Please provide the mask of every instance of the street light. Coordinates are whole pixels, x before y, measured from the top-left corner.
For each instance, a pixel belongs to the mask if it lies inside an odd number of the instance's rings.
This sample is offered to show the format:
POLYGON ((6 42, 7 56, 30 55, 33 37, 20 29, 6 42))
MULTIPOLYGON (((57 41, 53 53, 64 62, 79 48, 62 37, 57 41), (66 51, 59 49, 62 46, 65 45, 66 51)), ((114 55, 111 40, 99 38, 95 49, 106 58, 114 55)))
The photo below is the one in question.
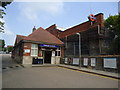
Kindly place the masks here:
POLYGON ((79 60, 80 64, 79 65, 81 69, 81 34, 80 33, 76 33, 78 36, 79 34, 79 60))

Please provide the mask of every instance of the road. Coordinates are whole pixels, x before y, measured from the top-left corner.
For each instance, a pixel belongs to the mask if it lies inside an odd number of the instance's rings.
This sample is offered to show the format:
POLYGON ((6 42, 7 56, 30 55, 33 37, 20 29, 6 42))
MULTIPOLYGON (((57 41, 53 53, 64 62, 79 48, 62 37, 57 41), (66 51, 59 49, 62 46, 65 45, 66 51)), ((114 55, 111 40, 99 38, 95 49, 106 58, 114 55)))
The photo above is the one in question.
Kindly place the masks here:
MULTIPOLYGON (((118 80, 106 77, 96 75, 73 70, 59 67, 31 67, 27 68, 19 67, 14 67, 16 68, 11 68, 3 69, 2 78, 2 87, 5 88, 118 88, 118 80)), ((7 62, 6 60, 5 62, 7 62)), ((11 64, 12 66, 12 63, 11 64)), ((13 64, 14 66, 14 63, 13 64)))
POLYGON ((18 65, 12 60, 11 55, 11 54, 0 54, 1 55, 2 55, 2 68, 9 67, 9 66, 18 65))
POLYGON ((11 54, 0 54, 0 90, 2 87, 2 83, 3 85, 2 81, 3 77, 2 79, 2 68, 6 68, 11 67, 17 65, 19 65, 13 61, 11 57, 11 54))
POLYGON ((98 76, 93 75, 80 72, 78 72, 66 69, 59 67, 31 67, 33 68, 29 68, 11 69, 3 71, 3 87, 6 88, 118 88, 118 81, 114 79, 98 76))

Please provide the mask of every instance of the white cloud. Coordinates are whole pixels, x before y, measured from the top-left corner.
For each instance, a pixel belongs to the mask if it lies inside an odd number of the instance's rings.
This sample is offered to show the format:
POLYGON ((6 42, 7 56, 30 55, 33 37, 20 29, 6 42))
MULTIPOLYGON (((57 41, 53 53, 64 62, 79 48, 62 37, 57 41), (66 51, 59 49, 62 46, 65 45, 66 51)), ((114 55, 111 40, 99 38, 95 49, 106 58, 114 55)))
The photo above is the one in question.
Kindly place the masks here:
POLYGON ((4 34, 7 35, 14 35, 14 33, 10 31, 10 30, 4 19, 1 19, 0 17, 0 21, 3 22, 4 22, 4 34))
POLYGON ((3 40, 4 38, 6 45, 14 45, 15 35, 15 33, 11 31, 7 24, 5 22, 4 27, 4 31, 6 32, 2 33, 1 34, 3 40))
POLYGON ((21 14, 27 18, 32 21, 35 21, 39 18, 43 18, 43 15, 45 18, 46 15, 55 16, 62 13, 63 12, 63 8, 64 4, 63 2, 48 2, 50 3, 46 2, 40 2, 34 3, 36 2, 32 3, 32 2, 27 3, 29 2, 25 3, 21 3, 20 2, 19 7, 21 11, 21 14))
POLYGON ((0 19, 1 22, 5 22, 5 20, 1 18, 0 19))
POLYGON ((4 29, 5 33, 3 34, 8 35, 13 35, 15 34, 11 31, 10 30, 7 24, 5 22, 4 27, 4 29))

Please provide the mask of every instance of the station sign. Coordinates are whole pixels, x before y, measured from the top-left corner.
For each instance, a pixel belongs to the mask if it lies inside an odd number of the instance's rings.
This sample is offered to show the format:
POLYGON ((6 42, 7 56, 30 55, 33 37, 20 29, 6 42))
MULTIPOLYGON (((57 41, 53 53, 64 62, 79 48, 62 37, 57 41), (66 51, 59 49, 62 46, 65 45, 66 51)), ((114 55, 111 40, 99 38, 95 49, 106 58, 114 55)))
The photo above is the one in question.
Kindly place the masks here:
POLYGON ((30 53, 30 49, 24 49, 24 53, 30 53))
POLYGON ((91 58, 91 66, 95 66, 96 64, 96 58, 91 58))
POLYGON ((73 64, 75 65, 79 65, 79 58, 73 58, 73 64))
POLYGON ((102 59, 104 60, 104 68, 117 68, 117 59, 115 58, 106 58, 102 59))
POLYGON ((40 47, 49 47, 54 48, 58 48, 60 47, 56 45, 52 45, 44 44, 39 44, 40 47))
POLYGON ((88 58, 84 58, 84 62, 83 65, 86 66, 88 65, 88 58))

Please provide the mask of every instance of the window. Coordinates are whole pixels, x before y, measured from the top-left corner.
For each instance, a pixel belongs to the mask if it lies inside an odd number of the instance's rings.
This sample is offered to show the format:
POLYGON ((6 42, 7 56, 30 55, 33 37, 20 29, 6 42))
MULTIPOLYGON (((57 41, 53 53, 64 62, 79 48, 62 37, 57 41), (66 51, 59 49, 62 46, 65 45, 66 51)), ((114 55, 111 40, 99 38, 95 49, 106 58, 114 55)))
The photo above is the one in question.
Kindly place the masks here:
POLYGON ((60 48, 57 48, 56 53, 55 51, 55 56, 60 56, 60 48))
POLYGON ((36 44, 32 44, 31 47, 31 56, 38 56, 38 45, 36 44))

